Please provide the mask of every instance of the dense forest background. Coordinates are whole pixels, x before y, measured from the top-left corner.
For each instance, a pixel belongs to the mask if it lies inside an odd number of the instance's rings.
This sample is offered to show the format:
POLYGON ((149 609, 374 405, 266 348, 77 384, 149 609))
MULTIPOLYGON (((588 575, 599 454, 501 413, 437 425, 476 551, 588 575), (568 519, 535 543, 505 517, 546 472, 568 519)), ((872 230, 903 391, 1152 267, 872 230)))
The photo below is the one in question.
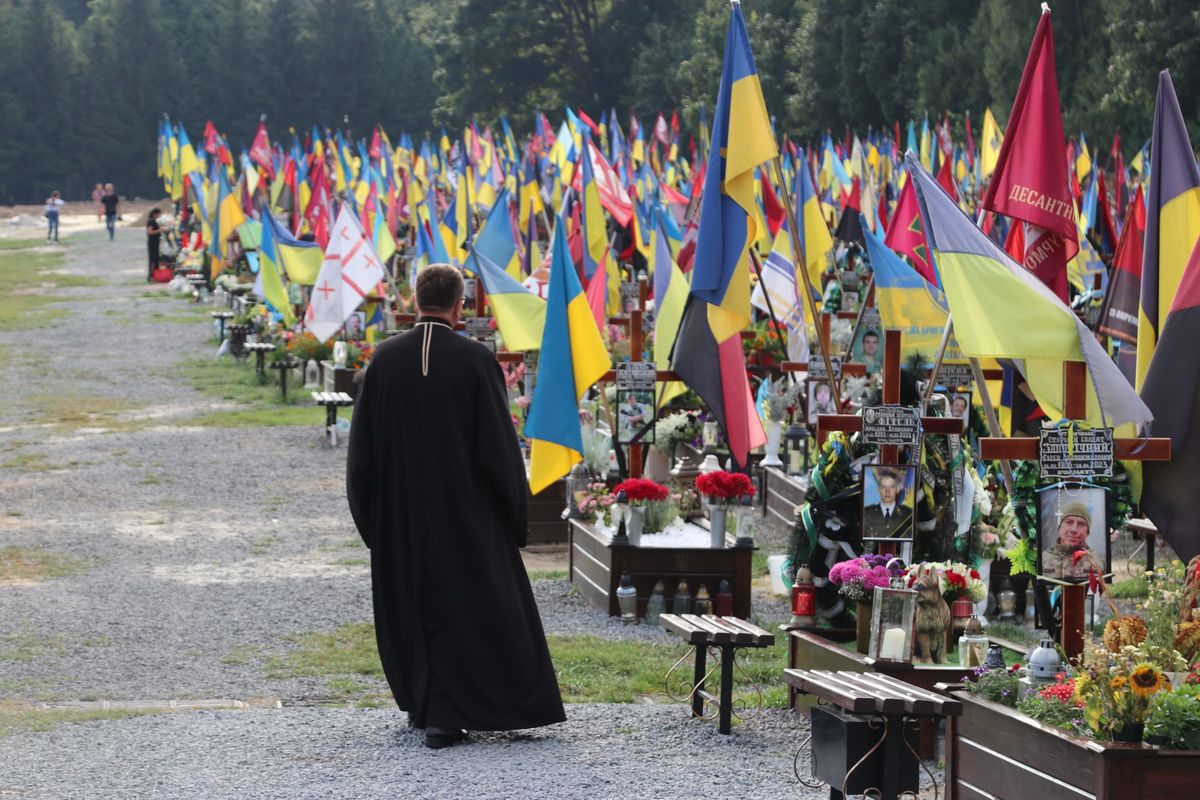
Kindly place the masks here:
MULTIPOLYGON (((487 123, 506 113, 519 137, 530 128, 535 108, 559 120, 564 106, 636 112, 649 124, 657 111, 679 108, 688 127, 715 101, 729 0, 24 0, 0 0, 0 203, 37 202, 56 187, 69 199, 82 199, 97 181, 114 181, 122 194, 158 194, 155 172, 156 122, 166 112, 198 138, 206 119, 212 119, 235 147, 250 141, 261 113, 275 137, 315 124, 348 127, 358 136, 380 122, 394 137, 403 129, 417 135, 444 123, 451 131, 473 115, 487 123)), ((863 130, 949 110, 957 126, 970 110, 976 137, 985 104, 1005 124, 1039 11, 1039 0, 742 0, 767 102, 778 128, 804 140, 830 128, 863 130)), ((1194 137, 1200 126, 1200 11, 1194 0, 1054 0, 1053 5, 1058 72, 1068 135, 1085 132, 1092 146, 1105 153, 1118 126, 1129 155, 1151 130, 1157 72, 1169 66, 1194 137)))

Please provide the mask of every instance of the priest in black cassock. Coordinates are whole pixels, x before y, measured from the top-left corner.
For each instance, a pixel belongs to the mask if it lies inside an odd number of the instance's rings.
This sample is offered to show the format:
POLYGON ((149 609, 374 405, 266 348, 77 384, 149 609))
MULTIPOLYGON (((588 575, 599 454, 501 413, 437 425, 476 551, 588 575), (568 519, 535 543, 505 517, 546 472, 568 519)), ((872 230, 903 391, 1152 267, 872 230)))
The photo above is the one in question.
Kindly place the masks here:
POLYGON ((502 372, 489 348, 454 332, 462 310, 463 280, 456 267, 433 264, 419 274, 414 294, 420 315, 414 328, 379 345, 359 387, 350 436, 347 469, 347 495, 354 521, 371 554, 373 594, 378 649, 395 700, 415 727, 425 729, 427 747, 445 747, 464 738, 464 730, 512 730, 564 722, 565 713, 539 614, 519 551, 527 539, 527 487, 525 470, 507 402, 502 372))

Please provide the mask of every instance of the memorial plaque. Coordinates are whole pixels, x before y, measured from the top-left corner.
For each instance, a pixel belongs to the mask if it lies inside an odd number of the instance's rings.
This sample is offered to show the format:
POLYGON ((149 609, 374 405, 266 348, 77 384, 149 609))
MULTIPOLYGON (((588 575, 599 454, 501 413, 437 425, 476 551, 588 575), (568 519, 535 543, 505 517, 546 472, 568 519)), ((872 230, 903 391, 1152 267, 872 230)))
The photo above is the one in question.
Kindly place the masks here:
MULTIPOLYGON (((828 376, 826 367, 825 360, 819 353, 814 353, 810 355, 807 368, 809 379, 816 379, 827 380, 828 376)), ((842 358, 838 356, 831 356, 830 358, 836 378, 840 379, 842 371, 842 358)))
POLYGON ((493 333, 491 326, 491 319, 487 317, 466 317, 464 320, 465 329, 469 337, 484 340, 492 337, 493 333))
POLYGON ((918 444, 921 439, 921 426, 920 415, 916 409, 898 405, 883 405, 864 408, 862 415, 862 434, 865 442, 880 445, 897 445, 901 446, 918 444))
POLYGON ((657 368, 653 362, 621 362, 616 365, 616 386, 620 390, 655 391, 657 368))
POLYGON ((861 277, 857 272, 851 271, 846 271, 841 273, 840 280, 842 287, 846 290, 856 290, 861 284, 861 277))
POLYGON ((538 351, 531 350, 524 352, 523 361, 525 369, 523 381, 524 391, 525 396, 532 399, 534 388, 536 381, 538 366, 538 351))
POLYGON ((1039 453, 1042 477, 1051 478, 1071 478, 1112 477, 1114 456, 1113 428, 1079 428, 1072 431, 1067 428, 1047 428, 1040 431, 1039 453))
POLYGON ((640 303, 640 290, 639 283, 635 281, 621 281, 619 289, 622 302, 622 307, 627 314, 638 307, 640 303))
POLYGON ((861 327, 868 330, 874 330, 879 331, 882 327, 882 322, 879 310, 876 306, 871 306, 866 308, 862 312, 861 321, 861 327))
POLYGON ((937 382, 948 389, 967 389, 973 387, 973 374, 969 363, 949 363, 943 362, 938 369, 937 382))

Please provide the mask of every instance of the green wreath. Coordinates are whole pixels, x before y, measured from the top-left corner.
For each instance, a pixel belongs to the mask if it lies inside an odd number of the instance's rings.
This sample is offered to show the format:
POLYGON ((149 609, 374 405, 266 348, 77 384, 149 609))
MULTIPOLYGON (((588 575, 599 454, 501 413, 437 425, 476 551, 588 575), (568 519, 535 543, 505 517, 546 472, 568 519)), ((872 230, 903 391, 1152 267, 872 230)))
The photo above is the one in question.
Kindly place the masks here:
MULTIPOLYGON (((1037 491, 1042 482, 1040 462, 1033 460, 1016 462, 1013 472, 1013 488, 1010 500, 1015 520, 1014 531, 1018 538, 1018 544, 1006 552, 1014 573, 1025 572, 1033 575, 1036 571, 1036 558, 1038 535, 1038 504, 1037 491)), ((1132 491, 1128 474, 1120 462, 1114 462, 1112 478, 1093 478, 1088 482, 1105 489, 1106 520, 1110 530, 1122 527, 1132 515, 1133 509, 1132 491)))

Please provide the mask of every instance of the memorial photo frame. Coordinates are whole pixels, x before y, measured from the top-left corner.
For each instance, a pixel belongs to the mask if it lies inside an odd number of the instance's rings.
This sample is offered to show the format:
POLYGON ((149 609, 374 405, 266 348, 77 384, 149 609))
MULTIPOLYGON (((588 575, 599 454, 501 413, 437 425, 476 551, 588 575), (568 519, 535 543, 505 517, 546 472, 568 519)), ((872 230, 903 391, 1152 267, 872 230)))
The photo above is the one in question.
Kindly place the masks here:
POLYGON ((1111 573, 1111 559, 1107 521, 1106 494, 1104 488, 1078 483, 1059 483, 1040 489, 1038 499, 1038 575, 1067 582, 1082 582, 1087 580, 1089 567, 1086 563, 1076 563, 1073 555, 1077 550, 1086 549, 1096 557, 1106 574, 1111 573))
POLYGON ((618 444, 642 443, 651 445, 654 441, 654 430, 656 417, 654 391, 638 389, 618 389, 616 393, 618 425, 618 444))
POLYGON ((809 425, 816 426, 819 414, 838 414, 837 404, 834 400, 832 384, 829 380, 822 378, 814 379, 809 377, 805 382, 806 411, 807 409, 806 420, 809 425))
POLYGON ((970 413, 972 402, 973 392, 969 391, 961 391, 949 393, 949 404, 948 415, 961 417, 969 426, 970 413))
POLYGON ((862 540, 869 541, 911 542, 914 538, 915 522, 915 504, 917 473, 916 465, 868 464, 863 467, 861 479, 862 515, 862 540))
POLYGON ((871 326, 864 325, 857 331, 850 348, 850 362, 865 364, 868 373, 876 373, 882 370, 883 362, 883 338, 879 329, 871 326))

